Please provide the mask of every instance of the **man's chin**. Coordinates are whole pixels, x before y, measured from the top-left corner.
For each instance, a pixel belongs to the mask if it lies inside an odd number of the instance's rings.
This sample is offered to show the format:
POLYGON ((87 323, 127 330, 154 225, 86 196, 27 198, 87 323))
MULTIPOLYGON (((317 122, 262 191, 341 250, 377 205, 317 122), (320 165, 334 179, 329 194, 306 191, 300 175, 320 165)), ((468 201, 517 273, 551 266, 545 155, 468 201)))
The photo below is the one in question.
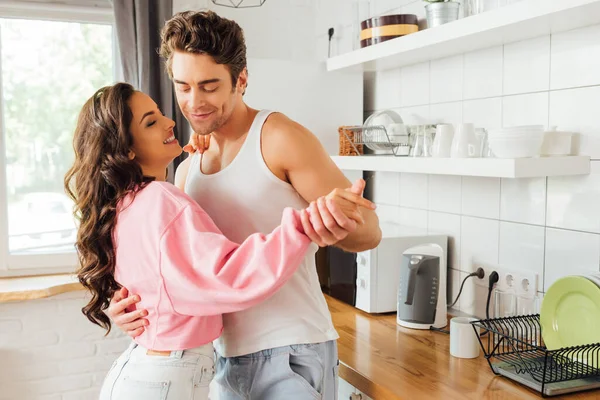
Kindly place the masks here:
POLYGON ((194 132, 200 135, 207 135, 213 132, 219 128, 220 127, 215 124, 211 124, 210 126, 202 125, 204 126, 197 126, 191 125, 193 132, 194 132))

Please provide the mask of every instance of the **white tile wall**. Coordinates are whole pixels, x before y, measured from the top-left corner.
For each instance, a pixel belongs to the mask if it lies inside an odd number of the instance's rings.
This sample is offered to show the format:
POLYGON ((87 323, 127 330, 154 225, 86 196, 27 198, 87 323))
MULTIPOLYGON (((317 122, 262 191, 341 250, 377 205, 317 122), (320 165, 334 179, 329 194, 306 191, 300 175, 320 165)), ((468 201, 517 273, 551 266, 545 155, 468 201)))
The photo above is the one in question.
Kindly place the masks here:
POLYGON ((401 113, 401 115, 405 124, 412 125, 426 124, 430 122, 430 108, 428 104, 424 106, 408 107, 397 110, 401 113))
POLYGON ((437 103, 459 101, 463 99, 463 55, 456 56, 437 60, 431 62, 431 85, 430 89, 431 99, 431 103, 437 103))
POLYGON ((548 126, 549 104, 549 95, 547 91, 540 93, 510 96, 503 98, 503 126, 508 127, 522 125, 541 125, 548 126))
POLYGON ((377 200, 378 204, 396 206, 400 205, 400 179, 398 173, 390 172, 384 172, 373 175, 373 195, 377 200))
POLYGON ((544 256, 545 228, 541 226, 537 226, 500 221, 500 230, 499 264, 510 270, 525 270, 537 273, 539 277, 543 277, 544 271, 544 256))
POLYGON ((460 214, 461 210, 461 194, 462 178, 459 176, 452 176, 430 175, 429 178, 429 185, 428 189, 429 195, 429 210, 449 213, 460 214))
POLYGON ((504 94, 518 94, 532 92, 544 91, 549 89, 550 69, 550 36, 545 36, 511 44, 504 46, 504 94))
POLYGON ((461 259, 460 266, 460 270, 467 272, 473 272, 475 269, 472 263, 476 262, 494 264, 498 264, 499 252, 499 220, 489 219, 485 219, 463 216, 461 220, 461 246, 460 253, 461 259))
POLYGON ((543 226, 545 224, 546 212, 546 178, 536 178, 532 179, 501 179, 500 215, 500 219, 504 221, 510 221, 543 226))
POLYGON ((379 15, 390 14, 397 9, 401 7, 409 4, 414 2, 414 0, 380 0, 378 1, 372 1, 371 4, 372 15, 379 15))
POLYGON ((472 216, 498 219, 500 212, 500 179, 496 178, 462 177, 462 214, 472 216))
POLYGON ((462 102, 455 102, 449 103, 430 104, 430 121, 434 123, 443 123, 441 122, 450 123, 456 125, 460 124, 462 120, 462 102))
MULTIPOLYGON (((389 222, 394 223, 401 220, 399 216, 401 214, 399 213, 400 209, 396 206, 392 206, 383 204, 378 204, 376 211, 376 213, 381 223, 382 222, 389 222)), ((402 219, 402 220, 404 224, 404 219, 402 219)))
POLYGON ((468 53, 464 55, 464 98, 469 99, 493 97, 502 95, 502 88, 503 76, 502 72, 503 46, 468 53))
POLYGON ((401 92, 399 89, 401 85, 401 80, 400 69, 393 69, 380 72, 376 74, 374 83, 375 85, 373 109, 392 108, 401 107, 401 92))
MULTIPOLYGON (((365 110, 369 112, 384 108, 393 108, 400 113, 407 124, 472 122, 477 126, 489 129, 504 126, 539 124, 577 133, 573 149, 575 153, 589 155, 595 160, 591 176, 541 179, 480 179, 430 175, 427 180, 399 175, 382 179, 398 183, 377 190, 374 201, 382 203, 377 212, 386 220, 446 232, 451 236, 449 284, 455 294, 462 279, 472 270, 472 260, 513 265, 517 268, 530 268, 540 273, 540 288, 544 289, 562 275, 600 269, 600 127, 597 107, 600 103, 600 25, 552 35, 548 35, 523 41, 405 67, 399 70, 379 74, 373 83, 365 82, 365 110)), ((372 15, 395 13, 414 13, 424 20, 424 8, 421 0, 370 0, 372 15)), ((458 305, 462 311, 483 316, 486 291, 468 282, 458 305)), ((349 25, 354 11, 346 11, 349 3, 344 0, 314 0, 323 5, 330 3, 327 20, 349 25)), ((326 23, 317 23, 321 33, 326 27, 326 23)), ((344 49, 352 49, 351 39, 344 49)))
POLYGON ((592 174, 586 176, 568 177, 556 177, 548 178, 547 205, 547 226, 596 233, 600 233, 600 172, 600 162, 597 161, 592 163, 592 174))
POLYGON ((449 268, 458 270, 460 265, 461 221, 460 215, 436 212, 430 211, 428 214, 428 228, 429 232, 433 232, 441 234, 448 235, 449 243, 448 266, 449 268))
POLYGON ((472 123, 479 127, 484 127, 487 129, 492 129, 502 127, 502 98, 498 97, 486 99, 463 101, 463 121, 465 122, 472 123))
POLYGON ((398 219, 392 222, 396 223, 401 220, 404 226, 417 228, 427 230, 428 226, 428 210, 402 207, 398 207, 398 219))
POLYGON ((428 176, 423 174, 400 173, 400 191, 399 206, 407 207, 428 210, 428 176))
POLYGON ((600 235, 594 234, 547 228, 546 233, 546 246, 544 290, 547 290, 549 286, 559 278, 566 275, 581 274, 599 271, 600 247, 600 235))
POLYGON ((401 69, 401 87, 400 85, 402 107, 422 105, 429 104, 430 100, 430 62, 408 66, 401 69))
POLYGON ((600 159, 600 126, 597 112, 600 99, 600 86, 556 91, 550 92, 550 126, 556 125, 560 130, 576 132, 580 135, 576 147, 576 153, 588 155, 595 159, 600 159))
MULTIPOLYGON (((400 113, 407 124, 434 122, 456 123, 469 122, 484 128, 529 124, 556 125, 559 130, 577 132, 574 148, 575 153, 592 155, 592 175, 579 177, 523 179, 497 179, 447 176, 429 176, 427 181, 414 175, 399 176, 399 207, 391 206, 384 212, 397 223, 418 226, 425 224, 431 232, 446 232, 450 237, 449 284, 455 290, 460 280, 473 270, 472 261, 498 263, 506 268, 534 270, 540 276, 539 289, 544 290, 557 278, 570 274, 600 269, 600 122, 598 107, 600 101, 600 25, 551 36, 546 36, 402 68, 399 78, 386 78, 394 87, 377 82, 377 90, 398 90, 400 94, 400 108, 396 99, 378 108, 392 107, 400 113)), ((482 316, 487 292, 468 282, 458 305, 462 311, 482 316)), ((384 193, 380 198, 388 204, 394 193, 384 193)), ((367 83, 366 91, 373 87, 367 83)))
POLYGON ((39 400, 43 399, 62 400, 97 400, 104 377, 112 363, 131 341, 115 328, 106 338, 104 330, 90 323, 80 311, 87 301, 84 292, 74 292, 46 299, 0 304, 0 400, 39 400))
POLYGON ((582 86, 596 85, 600 84, 600 26, 593 26, 557 34, 552 36, 551 55, 552 59, 551 78, 551 89, 557 89, 570 88, 582 86))

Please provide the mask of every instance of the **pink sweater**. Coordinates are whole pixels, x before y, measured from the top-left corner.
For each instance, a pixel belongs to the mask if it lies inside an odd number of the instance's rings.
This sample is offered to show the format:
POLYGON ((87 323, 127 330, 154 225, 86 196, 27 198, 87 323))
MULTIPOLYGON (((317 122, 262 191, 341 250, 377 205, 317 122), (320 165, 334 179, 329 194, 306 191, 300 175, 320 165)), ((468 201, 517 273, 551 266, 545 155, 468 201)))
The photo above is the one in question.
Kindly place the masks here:
POLYGON ((223 327, 221 314, 238 311, 259 303, 277 291, 294 273, 305 255, 310 243, 301 226, 298 211, 288 208, 284 212, 280 226, 268 235, 252 234, 241 245, 228 240, 196 202, 170 183, 152 182, 134 197, 125 200, 119 212, 114 237, 116 249, 116 262, 115 279, 131 293, 140 295, 141 300, 136 307, 148 310, 149 326, 135 341, 145 348, 156 350, 179 350, 197 347, 208 343, 220 336, 223 327))

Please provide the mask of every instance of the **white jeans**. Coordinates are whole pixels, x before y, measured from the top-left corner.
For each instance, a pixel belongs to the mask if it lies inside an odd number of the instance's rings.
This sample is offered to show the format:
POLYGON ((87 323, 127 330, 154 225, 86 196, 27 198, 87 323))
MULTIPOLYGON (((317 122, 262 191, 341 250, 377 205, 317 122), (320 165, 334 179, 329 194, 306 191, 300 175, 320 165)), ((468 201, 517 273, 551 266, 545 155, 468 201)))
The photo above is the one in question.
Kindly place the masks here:
POLYGON ((199 400, 207 400, 209 396, 209 386, 214 375, 214 351, 212 343, 193 349, 171 352, 171 356, 151 356, 146 354, 147 350, 133 343, 113 364, 105 379, 100 396, 100 400, 178 400, 182 399, 199 400))

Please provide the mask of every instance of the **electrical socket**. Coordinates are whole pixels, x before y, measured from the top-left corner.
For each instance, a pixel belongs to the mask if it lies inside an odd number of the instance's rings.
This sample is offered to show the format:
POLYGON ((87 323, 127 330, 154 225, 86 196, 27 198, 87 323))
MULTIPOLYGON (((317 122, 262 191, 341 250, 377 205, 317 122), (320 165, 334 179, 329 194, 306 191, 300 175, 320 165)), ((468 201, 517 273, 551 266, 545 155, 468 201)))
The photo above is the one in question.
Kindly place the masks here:
POLYGON ((497 288, 503 291, 513 290, 515 294, 528 297, 533 297, 538 292, 538 276, 535 272, 524 270, 519 271, 510 269, 505 266, 496 265, 488 263, 473 262, 473 269, 475 270, 479 267, 483 268, 485 272, 485 279, 475 279, 476 284, 487 288, 489 281, 488 279, 490 274, 495 270, 499 275, 499 280, 496 285, 497 288))

